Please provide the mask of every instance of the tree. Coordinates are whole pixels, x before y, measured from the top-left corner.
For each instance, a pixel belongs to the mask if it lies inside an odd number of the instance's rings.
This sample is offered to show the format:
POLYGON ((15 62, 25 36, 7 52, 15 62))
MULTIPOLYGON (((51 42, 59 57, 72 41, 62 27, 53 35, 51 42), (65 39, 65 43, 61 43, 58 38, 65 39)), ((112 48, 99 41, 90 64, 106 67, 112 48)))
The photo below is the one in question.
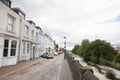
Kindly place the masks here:
POLYGON ((107 60, 112 61, 114 57, 116 54, 115 50, 114 49, 111 45, 111 44, 103 40, 98 39, 96 40, 91 42, 91 43, 87 49, 85 53, 86 53, 84 57, 86 61, 87 60, 88 61, 89 60, 93 60, 94 58, 95 61, 94 62, 99 64, 100 62, 100 58, 102 57, 107 60), (92 58, 93 59, 91 59, 91 58, 92 58))
POLYGON ((114 58, 115 62, 120 63, 120 53, 118 53, 115 58, 115 60, 114 58))
POLYGON ((86 51, 90 44, 90 41, 88 39, 84 39, 82 42, 80 48, 79 46, 78 54, 83 57, 84 57, 84 56, 86 53, 86 51))
POLYGON ((73 49, 72 48, 72 52, 75 54, 78 54, 78 50, 80 46, 79 45, 75 45, 73 49))

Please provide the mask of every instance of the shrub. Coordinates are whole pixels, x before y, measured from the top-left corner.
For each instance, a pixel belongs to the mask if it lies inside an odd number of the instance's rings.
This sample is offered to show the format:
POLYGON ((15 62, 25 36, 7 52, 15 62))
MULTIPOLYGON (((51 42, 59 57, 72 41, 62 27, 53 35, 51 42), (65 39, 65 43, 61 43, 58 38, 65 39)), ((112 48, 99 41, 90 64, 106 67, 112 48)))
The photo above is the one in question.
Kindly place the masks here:
POLYGON ((114 71, 108 70, 106 72, 106 77, 113 80, 115 79, 115 74, 112 72, 114 71))

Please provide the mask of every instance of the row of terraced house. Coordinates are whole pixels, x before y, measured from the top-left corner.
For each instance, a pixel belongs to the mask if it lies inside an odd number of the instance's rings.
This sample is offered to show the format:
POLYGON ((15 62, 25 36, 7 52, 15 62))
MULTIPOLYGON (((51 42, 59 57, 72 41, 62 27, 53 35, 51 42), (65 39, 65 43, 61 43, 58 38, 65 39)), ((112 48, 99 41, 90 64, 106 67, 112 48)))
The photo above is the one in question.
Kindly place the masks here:
POLYGON ((47 52, 52 53, 55 51, 55 42, 49 35, 45 34, 39 26, 35 26, 37 25, 31 20, 26 20, 25 16, 26 16, 24 12, 19 8, 11 8, 11 3, 13 3, 9 0, 0 0, 0 67, 3 66, 13 65, 17 63, 17 62, 29 60, 40 57, 43 53, 47 52))

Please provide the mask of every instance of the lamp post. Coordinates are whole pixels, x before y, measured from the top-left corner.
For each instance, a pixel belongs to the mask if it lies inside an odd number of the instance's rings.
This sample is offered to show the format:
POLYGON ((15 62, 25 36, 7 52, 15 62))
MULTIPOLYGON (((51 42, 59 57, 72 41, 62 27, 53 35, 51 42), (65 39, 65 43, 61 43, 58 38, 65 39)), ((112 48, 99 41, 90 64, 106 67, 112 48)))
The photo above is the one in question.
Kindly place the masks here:
POLYGON ((66 59, 66 37, 64 37, 64 51, 65 49, 64 54, 64 59, 66 59))

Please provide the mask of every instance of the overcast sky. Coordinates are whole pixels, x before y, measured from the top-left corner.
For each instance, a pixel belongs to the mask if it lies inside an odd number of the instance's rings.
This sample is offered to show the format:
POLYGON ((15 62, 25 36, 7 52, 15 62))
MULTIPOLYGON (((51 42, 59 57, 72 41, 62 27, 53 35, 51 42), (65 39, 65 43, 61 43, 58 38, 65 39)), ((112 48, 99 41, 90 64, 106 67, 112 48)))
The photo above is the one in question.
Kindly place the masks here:
POLYGON ((120 44, 120 0, 12 0, 12 6, 16 7, 20 7, 26 14, 26 18, 28 19, 32 19, 35 23, 41 27, 45 33, 47 33, 62 47, 63 47, 64 37, 65 35, 67 38, 67 48, 71 48, 75 45, 73 44, 80 44, 83 38, 84 39, 88 39, 91 41, 96 39, 100 39, 105 40, 111 43, 112 44, 120 44))

